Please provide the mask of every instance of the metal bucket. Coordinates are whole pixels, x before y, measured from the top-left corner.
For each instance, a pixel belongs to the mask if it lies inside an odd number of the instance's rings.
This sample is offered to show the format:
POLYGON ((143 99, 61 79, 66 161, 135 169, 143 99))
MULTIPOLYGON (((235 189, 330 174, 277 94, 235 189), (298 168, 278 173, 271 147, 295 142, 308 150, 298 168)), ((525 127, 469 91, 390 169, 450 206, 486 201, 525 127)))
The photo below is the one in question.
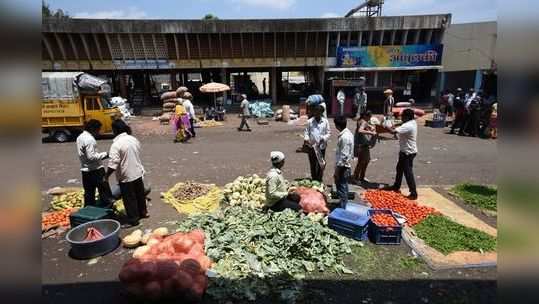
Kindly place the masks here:
POLYGON ((69 254, 72 257, 78 259, 88 259, 104 255, 116 249, 120 242, 119 233, 121 225, 118 221, 107 219, 103 219, 85 223, 74 228, 69 231, 66 236, 66 240, 70 243, 71 247, 69 254), (92 227, 95 228, 104 236, 102 239, 94 241, 85 241, 87 233, 87 229, 92 227))

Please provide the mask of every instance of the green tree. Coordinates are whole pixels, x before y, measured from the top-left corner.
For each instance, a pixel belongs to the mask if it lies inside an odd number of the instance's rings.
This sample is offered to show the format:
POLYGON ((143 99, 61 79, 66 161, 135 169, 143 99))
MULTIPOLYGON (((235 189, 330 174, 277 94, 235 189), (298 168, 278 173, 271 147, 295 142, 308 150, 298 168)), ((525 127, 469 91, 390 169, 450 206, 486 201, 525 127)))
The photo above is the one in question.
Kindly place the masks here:
POLYGON ((50 8, 49 4, 44 1, 42 1, 42 17, 47 18, 48 18, 52 17, 60 19, 66 19, 70 18, 69 14, 61 9, 58 9, 55 11, 50 8))
POLYGON ((45 3, 45 1, 42 1, 42 17, 51 17, 52 15, 49 5, 50 4, 45 3))
POLYGON ((216 16, 210 13, 211 14, 207 14, 201 19, 206 20, 216 20, 220 19, 216 16))

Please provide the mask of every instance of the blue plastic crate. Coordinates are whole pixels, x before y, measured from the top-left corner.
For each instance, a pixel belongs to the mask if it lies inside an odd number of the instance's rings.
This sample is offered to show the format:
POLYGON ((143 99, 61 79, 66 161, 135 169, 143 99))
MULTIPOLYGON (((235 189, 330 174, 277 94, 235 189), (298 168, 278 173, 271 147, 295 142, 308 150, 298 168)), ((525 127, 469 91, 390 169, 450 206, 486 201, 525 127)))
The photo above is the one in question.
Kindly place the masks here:
POLYGON ((328 218, 328 226, 332 229, 336 231, 341 234, 354 239, 362 241, 367 239, 368 235, 368 224, 370 220, 370 215, 363 215, 351 212, 341 208, 337 208, 331 212, 328 218))
POLYGON ((389 214, 394 218, 397 223, 397 226, 378 226, 371 220, 369 224, 369 237, 372 242, 378 245, 398 245, 401 243, 402 235, 402 226, 403 225, 399 224, 392 211, 388 209, 371 209, 369 212, 370 217, 378 213, 382 213, 389 214))

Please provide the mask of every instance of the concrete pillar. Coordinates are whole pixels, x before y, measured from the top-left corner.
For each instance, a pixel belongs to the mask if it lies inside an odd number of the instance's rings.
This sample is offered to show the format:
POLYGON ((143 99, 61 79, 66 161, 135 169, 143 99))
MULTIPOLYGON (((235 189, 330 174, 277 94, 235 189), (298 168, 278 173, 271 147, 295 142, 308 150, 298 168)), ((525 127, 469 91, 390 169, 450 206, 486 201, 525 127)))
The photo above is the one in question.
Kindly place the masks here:
POLYGON ((171 72, 170 75, 170 85, 172 90, 174 90, 178 88, 177 77, 177 73, 175 72, 171 72))
POLYGON ((123 98, 128 98, 127 82, 127 78, 126 75, 121 75, 119 76, 120 96, 123 98))
POLYGON ((319 67, 317 70, 317 77, 316 81, 317 81, 319 85, 319 89, 322 95, 325 91, 325 68, 323 67, 319 67))
MULTIPOLYGON (((227 78, 227 73, 226 68, 222 68, 220 72, 221 76, 222 83, 227 84, 225 85, 230 85, 230 84, 227 78)), ((223 97, 225 105, 228 98, 228 91, 225 91, 223 95, 223 97)))
POLYGON ((438 94, 440 94, 445 88, 446 76, 445 72, 439 72, 438 75, 438 94))
POLYGON ((476 70, 475 76, 474 87, 475 91, 481 89, 482 83, 482 81, 483 75, 481 70, 476 70))
POLYGON ((270 87, 272 100, 272 104, 275 105, 277 104, 277 81, 279 77, 278 76, 280 75, 280 71, 278 74, 276 67, 272 67, 270 74, 270 80, 271 84, 270 87))

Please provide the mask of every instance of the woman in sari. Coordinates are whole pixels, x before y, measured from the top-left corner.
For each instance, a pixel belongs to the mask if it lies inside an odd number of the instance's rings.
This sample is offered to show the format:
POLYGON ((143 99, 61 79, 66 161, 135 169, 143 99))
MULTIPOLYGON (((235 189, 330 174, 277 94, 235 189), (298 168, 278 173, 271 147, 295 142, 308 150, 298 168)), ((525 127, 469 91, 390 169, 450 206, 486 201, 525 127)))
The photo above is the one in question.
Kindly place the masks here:
POLYGON ((190 131, 190 125, 189 116, 185 108, 182 104, 177 104, 175 110, 175 114, 173 117, 174 120, 173 125, 175 128, 175 138, 174 142, 187 142, 192 135, 190 131))

